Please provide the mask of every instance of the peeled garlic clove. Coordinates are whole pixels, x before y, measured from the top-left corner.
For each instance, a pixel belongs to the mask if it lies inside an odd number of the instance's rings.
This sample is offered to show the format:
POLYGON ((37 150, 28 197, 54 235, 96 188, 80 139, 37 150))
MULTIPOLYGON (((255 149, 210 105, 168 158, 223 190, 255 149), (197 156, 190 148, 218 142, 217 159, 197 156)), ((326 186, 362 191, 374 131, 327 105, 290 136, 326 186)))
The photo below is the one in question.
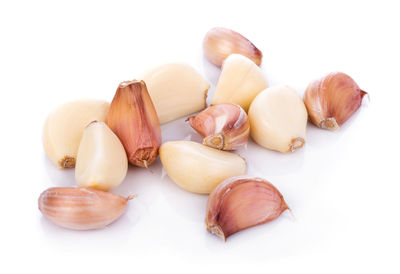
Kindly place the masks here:
POLYGON ((192 128, 196 130, 203 138, 203 144, 215 148, 225 150, 234 150, 240 148, 247 142, 250 131, 250 124, 246 113, 239 105, 231 104, 219 104, 207 108, 195 116, 189 117, 188 120, 192 128))
POLYGON ((328 129, 334 131, 339 129, 341 125, 345 122, 357 111, 361 104, 363 98, 367 93, 359 88, 356 82, 349 76, 340 72, 334 72, 310 83, 305 92, 304 101, 308 111, 311 121, 317 126, 324 129, 328 129))
POLYGON ((127 201, 133 198, 133 195, 126 198, 107 192, 92 189, 63 187, 54 187, 46 190, 41 194, 38 201, 39 209, 46 218, 57 225, 65 228, 77 230, 86 230, 102 228, 114 221, 122 215, 126 208, 127 201))
POLYGON ((43 143, 46 154, 55 165, 59 168, 71 168, 75 166, 77 152, 85 127, 91 122, 95 120, 100 121, 105 121, 108 112, 109 106, 107 102, 100 100, 77 100, 63 105, 58 108, 48 116, 43 129, 43 143))
POLYGON ((307 120, 307 111, 301 98, 296 91, 288 86, 277 86, 269 88, 262 92, 255 98, 250 107, 249 112, 251 135, 254 140, 260 145, 266 148, 286 153, 291 152, 302 147, 305 143, 305 139, 307 120))
POLYGON ((214 105, 224 103, 231 103, 240 105, 245 111, 247 111, 251 103, 258 93, 267 88, 268 84, 260 68, 252 61, 246 57, 238 54, 232 54, 224 61, 221 72, 211 104, 214 105))
POLYGON ((280 216, 282 212, 289 209, 281 193, 269 182, 261 178, 246 176, 238 176, 226 180, 217 186, 210 195, 207 204, 206 225, 209 232, 215 234, 224 240, 231 235, 237 232, 250 227, 266 223, 275 219, 280 216))
POLYGON ((228 178, 233 176, 245 174, 246 168, 246 163, 243 158, 236 154, 211 148, 195 142, 189 141, 174 141, 164 143, 160 149, 160 158, 164 168, 169 177, 179 186, 188 191, 196 193, 207 194, 211 192, 219 183, 228 178))
POLYGON ((120 83, 110 107, 107 119, 107 124, 118 137, 123 145, 127 154, 129 162, 134 165, 142 167, 146 167, 154 162, 158 155, 158 151, 161 144, 161 131, 157 115, 154 106, 147 90, 146 85, 143 81, 133 80, 120 83))
POLYGON ((242 35, 232 30, 225 28, 217 27, 210 30, 206 35, 204 39, 203 44, 204 53, 207 59, 214 64, 219 67, 220 67, 225 59, 231 54, 236 53, 245 56, 253 61, 256 65, 260 66, 262 58, 262 54, 260 50, 252 43, 242 35))
POLYGON ((210 86, 196 70, 187 64, 172 63, 170 64, 162 65, 148 72, 144 75, 142 77, 146 84, 150 95, 155 107, 161 124, 174 120, 201 110, 206 107, 206 99, 208 90, 210 86))
POLYGON ((84 132, 78 151, 75 172, 76 181, 79 187, 90 187, 101 190, 108 191, 118 186, 124 179, 126 175, 128 167, 128 160, 123 146, 118 138, 108 127, 104 122, 99 122, 95 121, 88 125, 84 132))

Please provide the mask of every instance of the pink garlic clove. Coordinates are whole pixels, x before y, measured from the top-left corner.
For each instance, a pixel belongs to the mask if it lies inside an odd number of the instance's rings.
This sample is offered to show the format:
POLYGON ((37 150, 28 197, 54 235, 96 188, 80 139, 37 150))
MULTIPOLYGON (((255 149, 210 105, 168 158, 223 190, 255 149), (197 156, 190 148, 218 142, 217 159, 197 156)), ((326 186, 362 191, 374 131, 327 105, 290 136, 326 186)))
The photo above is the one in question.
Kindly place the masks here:
POLYGON ((219 104, 207 108, 195 116, 189 117, 188 120, 192 128, 196 130, 203 138, 203 144, 217 149, 226 150, 235 150, 245 145, 248 139, 250 131, 250 124, 246 113, 239 105, 231 104, 219 104))
POLYGON ((250 227, 266 223, 275 219, 280 216, 283 211, 289 209, 281 193, 269 182, 261 178, 246 176, 236 176, 228 179, 224 181, 213 190, 209 197, 207 207, 206 222, 207 230, 211 233, 215 234, 224 240, 231 235, 237 232, 250 227))
POLYGON ((311 121, 317 126, 324 129, 328 129, 333 131, 338 130, 343 123, 344 123, 357 111, 361 104, 363 98, 367 93, 359 88, 356 82, 349 76, 340 72, 334 72, 310 83, 305 92, 304 101, 311 121))

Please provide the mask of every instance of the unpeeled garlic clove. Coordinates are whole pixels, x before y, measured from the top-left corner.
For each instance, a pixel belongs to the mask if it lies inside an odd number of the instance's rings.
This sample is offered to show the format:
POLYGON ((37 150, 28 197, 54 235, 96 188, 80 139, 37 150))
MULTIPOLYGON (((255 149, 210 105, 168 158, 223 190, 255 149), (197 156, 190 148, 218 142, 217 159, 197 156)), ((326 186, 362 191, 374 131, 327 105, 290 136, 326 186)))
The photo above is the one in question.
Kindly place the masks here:
POLYGON ((252 138, 260 145, 266 148, 279 151, 284 153, 293 151, 300 148, 304 145, 306 132, 307 120, 307 111, 301 98, 296 91, 288 86, 284 85, 269 88, 259 94, 252 103, 249 110, 249 115, 251 134, 252 138))
POLYGON ((143 81, 132 80, 120 83, 110 107, 107 119, 107 124, 118 137, 123 145, 127 154, 129 162, 134 165, 142 167, 146 167, 154 162, 158 155, 158 151, 161 144, 161 131, 156 111, 147 90, 146 85, 143 81))
POLYGON ((224 61, 221 72, 211 104, 212 105, 227 103, 239 104, 245 111, 247 111, 251 103, 258 93, 268 87, 268 84, 260 68, 252 61, 246 57, 238 54, 232 54, 224 61))
POLYGON ((128 160, 123 146, 118 138, 109 128, 104 122, 99 122, 95 121, 88 125, 84 132, 78 151, 75 172, 75 176, 78 187, 90 187, 101 190, 108 191, 118 186, 124 179, 126 175, 128 167, 128 160))
POLYGON ((114 221, 122 215, 126 208, 127 201, 133 198, 133 195, 126 198, 107 192, 92 189, 65 187, 54 187, 46 190, 41 194, 38 201, 39 209, 46 218, 57 225, 65 228, 77 230, 86 230, 103 228, 114 221))
POLYGON ((203 138, 203 144, 215 148, 225 150, 235 150, 240 148, 247 142, 250 131, 250 124, 246 113, 239 105, 231 104, 220 104, 211 106, 201 112, 198 115, 187 118, 192 128, 196 130, 203 138))
POLYGON ((43 129, 43 143, 46 154, 55 165, 59 168, 73 168, 75 165, 77 152, 85 127, 91 122, 95 120, 100 121, 105 121, 108 112, 109 106, 107 102, 100 100, 77 100, 62 105, 48 116, 43 129))
POLYGON ((236 154, 211 148, 195 142, 189 141, 174 141, 164 143, 160 149, 160 158, 164 168, 169 177, 179 186, 188 191, 203 194, 208 194, 221 182, 226 179, 233 176, 245 174, 246 168, 246 162, 243 158, 236 154))
POLYGON ((225 241, 227 237, 237 232, 250 227, 266 223, 275 219, 280 216, 282 212, 289 209, 281 193, 269 182, 261 178, 246 176, 238 176, 226 180, 217 186, 210 195, 208 201, 207 205, 206 222, 207 230, 211 233, 215 234, 225 241))
POLYGON ((168 122, 199 111, 206 107, 206 99, 208 90, 210 86, 196 70, 187 64, 175 63, 170 63, 158 67, 145 73, 142 77, 146 84, 150 95, 155 107, 161 124, 164 124, 168 122))
POLYGON ((208 60, 217 66, 220 67, 225 59, 231 54, 236 53, 245 56, 253 61, 256 65, 260 66, 262 59, 262 54, 260 50, 252 43, 242 35, 232 30, 225 28, 220 27, 216 27, 208 31, 204 38, 203 45, 204 54, 208 60))
POLYGON ((310 83, 305 92, 304 101, 307 108, 310 119, 315 125, 321 128, 334 131, 339 129, 341 125, 349 119, 358 109, 361 105, 362 99, 367 93, 359 88, 356 82, 349 76, 344 73, 338 72, 334 72, 310 83))

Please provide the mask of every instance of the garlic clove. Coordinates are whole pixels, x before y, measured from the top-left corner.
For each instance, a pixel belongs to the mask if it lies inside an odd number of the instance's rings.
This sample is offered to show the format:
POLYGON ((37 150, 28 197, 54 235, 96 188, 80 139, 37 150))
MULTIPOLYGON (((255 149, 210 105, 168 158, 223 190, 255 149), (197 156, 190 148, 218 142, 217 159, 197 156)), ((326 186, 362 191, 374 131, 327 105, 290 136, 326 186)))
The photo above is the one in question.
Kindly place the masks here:
POLYGON ((226 179, 233 176, 245 174, 246 170, 246 162, 243 158, 236 154, 211 148, 195 142, 189 141, 174 141, 164 143, 160 149, 160 158, 164 168, 169 177, 179 186, 184 189, 191 192, 203 194, 208 194, 221 182, 226 179))
POLYGON ((43 129, 43 143, 45 151, 50 160, 60 169, 67 168, 73 168, 75 165, 77 152, 85 127, 91 122, 95 120, 100 121, 105 121, 108 112, 109 106, 107 102, 100 100, 78 100, 64 104, 59 107, 48 116, 43 129))
POLYGON ((109 128, 104 122, 99 122, 95 121, 88 125, 84 132, 78 151, 75 172, 76 181, 79 187, 90 187, 101 190, 108 191, 118 186, 124 179, 127 173, 128 163, 126 153, 119 139, 109 128))
POLYGON ((117 135, 124 147, 128 157, 129 162, 134 165, 141 167, 146 167, 154 162, 158 155, 158 151, 161 144, 161 131, 157 115, 154 106, 147 90, 146 85, 143 81, 132 80, 120 83, 110 107, 107 119, 107 124, 113 132, 117 135))
POLYGON ((38 201, 39 209, 45 217, 55 224, 65 228, 77 230, 86 230, 103 228, 114 221, 122 215, 126 208, 127 201, 133 198, 133 195, 126 198, 107 192, 92 189, 65 187, 54 187, 46 190, 41 194, 38 201))
POLYGON ((164 124, 168 122, 199 111, 206 107, 206 99, 208 90, 210 86, 196 70, 187 64, 175 63, 171 63, 157 67, 143 75, 142 78, 146 83, 148 90, 157 112, 161 124, 164 124))
POLYGON ((340 72, 334 72, 310 83, 305 92, 304 101, 307 108, 310 119, 317 127, 334 131, 339 129, 341 125, 349 119, 358 109, 361 105, 362 99, 367 93, 359 88, 356 82, 349 76, 340 72))
POLYGON ((208 232, 215 234, 225 241, 227 237, 237 232, 250 227, 266 223, 275 219, 280 216, 283 211, 289 209, 281 193, 269 182, 261 178, 246 176, 237 176, 226 180, 217 186, 212 192, 209 197, 207 205, 206 224, 208 232))
POLYGON ((215 148, 225 150, 235 150, 240 148, 247 142, 250 131, 250 124, 246 113, 239 105, 231 104, 219 104, 207 108, 195 116, 189 117, 188 120, 192 128, 196 130, 203 138, 203 144, 215 148))
POLYGON ((269 88, 259 94, 252 103, 249 110, 249 115, 251 134, 252 138, 260 145, 269 149, 279 151, 284 153, 293 151, 300 148, 304 145, 306 132, 307 120, 307 111, 301 98, 296 91, 288 86, 284 85, 269 88))
POLYGON ((205 36, 203 43, 204 54, 208 60, 220 68, 225 59, 230 55, 234 53, 240 54, 252 60, 256 65, 260 66, 262 59, 262 54, 260 50, 252 43, 242 35, 232 30, 225 28, 217 27, 210 30, 205 36))
POLYGON ((251 103, 258 93, 268 87, 268 84, 260 68, 252 61, 246 57, 238 54, 232 54, 224 61, 221 72, 211 104, 212 105, 227 103, 239 104, 245 111, 247 111, 251 103))

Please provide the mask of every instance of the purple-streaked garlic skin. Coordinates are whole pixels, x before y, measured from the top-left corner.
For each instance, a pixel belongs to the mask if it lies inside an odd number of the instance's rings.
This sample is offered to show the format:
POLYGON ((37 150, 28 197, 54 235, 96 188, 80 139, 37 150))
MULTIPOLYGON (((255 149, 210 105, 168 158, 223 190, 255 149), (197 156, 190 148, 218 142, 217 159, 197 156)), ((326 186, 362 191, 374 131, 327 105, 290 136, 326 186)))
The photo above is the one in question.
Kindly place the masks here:
POLYGON ((144 81, 133 80, 121 82, 118 87, 114 97, 111 103, 107 118, 107 124, 112 131, 118 136, 127 154, 129 162, 134 165, 141 167, 147 167, 155 161, 158 155, 161 144, 161 128, 155 108, 144 81))
POLYGON ((39 209, 46 218, 57 225, 68 229, 79 230, 89 230, 102 228, 111 223, 120 217, 126 209, 127 201, 135 196, 130 196, 126 198, 112 193, 88 188, 58 187, 54 187, 48 189, 41 193, 38 202, 39 209))
POLYGON ((360 89, 361 88, 351 77, 344 73, 340 72, 333 72, 310 83, 305 91, 304 100, 310 119, 315 125, 321 128, 334 131, 339 129, 360 107, 363 97, 368 93, 360 89))
POLYGON ((192 128, 196 130, 203 138, 203 144, 215 148, 225 150, 235 150, 240 148, 245 145, 248 140, 250 129, 250 124, 246 112, 238 105, 226 103, 228 104, 220 104, 211 106, 201 112, 198 115, 187 118, 192 128))
POLYGON ((231 235, 237 232, 250 227, 266 223, 275 219, 280 216, 282 212, 289 209, 281 193, 270 183, 264 179, 256 177, 246 176, 236 176, 228 179, 224 181, 213 190, 209 197, 207 207, 206 222, 207 230, 211 233, 215 234, 224 240, 231 235))
POLYGON ((230 55, 236 53, 245 56, 250 59, 258 66, 260 66, 262 61, 262 54, 260 50, 252 43, 246 38, 242 35, 230 29, 219 27, 215 27, 208 31, 204 38, 203 45, 204 54, 209 61, 219 67, 221 67, 225 59, 230 55))

